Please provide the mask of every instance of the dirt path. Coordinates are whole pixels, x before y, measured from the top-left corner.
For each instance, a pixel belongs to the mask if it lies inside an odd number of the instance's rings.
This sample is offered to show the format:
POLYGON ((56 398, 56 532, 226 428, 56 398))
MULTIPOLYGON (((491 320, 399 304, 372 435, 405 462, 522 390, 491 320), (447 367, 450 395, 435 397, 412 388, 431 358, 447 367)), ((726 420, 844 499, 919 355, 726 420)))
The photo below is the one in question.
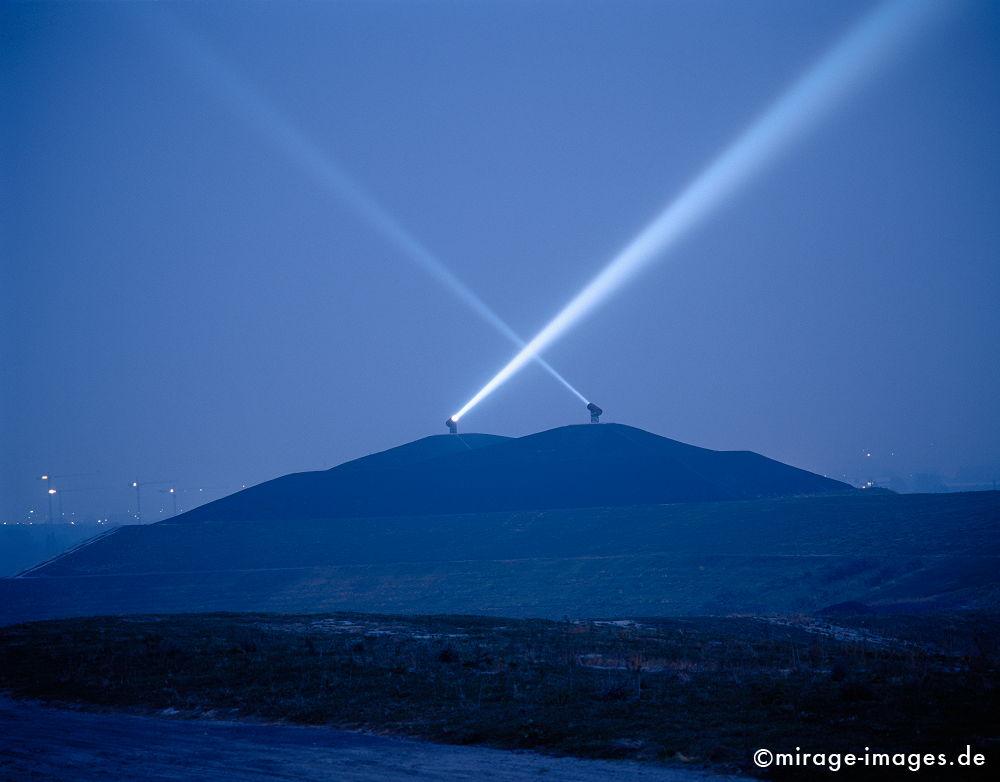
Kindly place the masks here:
POLYGON ((128 782, 132 780, 174 782, 258 782, 274 780, 321 782, 525 782, 542 778, 550 782, 709 782, 724 779, 701 771, 612 762, 549 757, 529 752, 509 752, 472 747, 459 747, 372 736, 325 728, 157 718, 120 714, 78 712, 0 697, 0 780, 12 782, 26 780, 72 782, 128 782))

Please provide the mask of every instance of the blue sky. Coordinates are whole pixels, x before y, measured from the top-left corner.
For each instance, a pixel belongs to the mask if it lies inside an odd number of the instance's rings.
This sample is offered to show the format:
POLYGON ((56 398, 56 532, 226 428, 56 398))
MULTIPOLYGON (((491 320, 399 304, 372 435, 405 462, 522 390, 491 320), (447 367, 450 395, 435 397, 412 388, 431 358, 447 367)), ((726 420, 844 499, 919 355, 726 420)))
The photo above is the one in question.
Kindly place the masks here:
MULTIPOLYGON (((37 474, 67 475, 65 503, 84 515, 128 508, 132 479, 225 491, 289 472, 324 467, 445 429, 441 423, 513 355, 512 345, 395 246, 309 166, 302 144, 340 170, 524 337, 530 337, 770 102, 875 4, 867 2, 451 2, 6 4, 2 10, 3 180, 3 440, 0 518, 19 519, 45 501, 37 474)), ((1000 281, 1000 6, 971 1, 954 2, 686 239, 551 348, 545 358, 613 420, 712 449, 749 449, 820 473, 855 480, 936 472, 957 482, 1000 479, 997 349, 1000 281)), ((588 419, 578 399, 531 366, 468 414, 461 429, 516 435, 588 419)))

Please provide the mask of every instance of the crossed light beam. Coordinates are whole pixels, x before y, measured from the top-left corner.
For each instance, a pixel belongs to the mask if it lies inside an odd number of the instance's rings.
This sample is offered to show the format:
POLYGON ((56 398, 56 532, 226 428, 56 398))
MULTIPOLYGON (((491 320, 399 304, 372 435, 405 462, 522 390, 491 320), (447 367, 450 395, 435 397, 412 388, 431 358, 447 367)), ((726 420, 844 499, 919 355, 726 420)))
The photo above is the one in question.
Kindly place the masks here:
MULTIPOLYGON (((212 50, 164 12, 164 20, 170 31, 170 43, 186 66, 221 98, 246 116, 260 133, 282 150, 304 173, 350 208, 401 253, 442 284, 453 294, 520 349, 527 344, 511 327, 412 234, 390 215, 315 142, 276 107, 247 83, 212 50)), ((532 355, 533 360, 586 405, 588 400, 544 359, 539 355, 532 355)))
POLYGON ((567 305, 451 418, 455 422, 567 332, 679 240, 744 185, 785 147, 869 76, 935 12, 948 4, 931 0, 888 0, 875 8, 797 79, 694 179, 570 301, 567 305))

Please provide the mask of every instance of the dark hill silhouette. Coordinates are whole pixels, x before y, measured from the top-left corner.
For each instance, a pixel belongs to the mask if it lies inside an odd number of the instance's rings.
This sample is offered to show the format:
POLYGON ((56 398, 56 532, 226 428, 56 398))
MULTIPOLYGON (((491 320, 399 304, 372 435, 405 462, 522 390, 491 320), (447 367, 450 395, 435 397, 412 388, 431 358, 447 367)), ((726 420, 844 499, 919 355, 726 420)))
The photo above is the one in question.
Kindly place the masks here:
POLYGON ((565 427, 518 438, 471 435, 429 437, 323 471, 285 476, 158 524, 124 526, 11 579, 0 579, 0 623, 72 615, 217 611, 357 611, 589 617, 818 611, 850 602, 880 612, 994 610, 1000 603, 997 569, 1000 492, 953 495, 900 495, 860 490, 749 452, 719 452, 691 446, 624 425, 602 424, 565 427))
POLYGON ((178 524, 208 521, 251 521, 444 514, 738 500, 785 496, 852 493, 851 486, 745 451, 715 451, 692 446, 621 424, 566 426, 515 439, 479 434, 433 436, 325 470, 292 474, 252 487, 161 523, 178 524))
POLYGON ((333 468, 335 470, 383 470, 404 469, 416 464, 440 457, 457 454, 507 441, 512 438, 502 436, 477 433, 456 435, 433 435, 380 452, 356 459, 333 468))

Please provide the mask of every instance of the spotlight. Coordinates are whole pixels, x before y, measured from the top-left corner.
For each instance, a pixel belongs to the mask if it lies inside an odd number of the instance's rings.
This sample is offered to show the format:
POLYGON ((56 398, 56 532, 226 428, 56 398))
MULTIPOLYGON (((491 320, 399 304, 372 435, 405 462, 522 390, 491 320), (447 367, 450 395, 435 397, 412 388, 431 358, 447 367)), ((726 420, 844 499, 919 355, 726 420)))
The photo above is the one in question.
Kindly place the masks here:
POLYGON ((457 420, 556 341, 654 261, 663 257, 674 245, 763 170, 767 164, 869 77, 922 22, 950 4, 925 0, 885 0, 807 70, 702 171, 529 342, 453 416, 457 420))
POLYGON ((599 423, 599 418, 603 411, 600 407, 595 404, 591 402, 587 404, 587 409, 590 413, 590 421, 594 424, 599 423))
POLYGON ((448 429, 451 434, 457 434, 457 421, 451 416, 445 423, 448 429))

